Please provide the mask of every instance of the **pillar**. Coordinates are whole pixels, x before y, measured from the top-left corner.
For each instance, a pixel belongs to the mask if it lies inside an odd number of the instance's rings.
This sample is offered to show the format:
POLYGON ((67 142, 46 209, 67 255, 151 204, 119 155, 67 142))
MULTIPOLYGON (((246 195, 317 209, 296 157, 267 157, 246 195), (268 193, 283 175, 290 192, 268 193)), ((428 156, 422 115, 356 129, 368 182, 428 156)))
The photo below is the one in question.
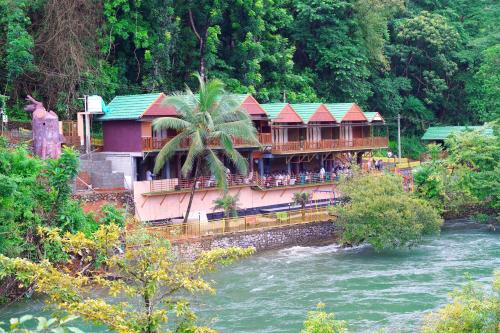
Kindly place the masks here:
POLYGON ((264 163, 263 158, 259 158, 258 163, 259 171, 259 175, 262 177, 264 174, 264 163))
POLYGON ((322 154, 320 157, 320 168, 324 168, 325 167, 324 163, 324 159, 322 154))
POLYGON ((290 174, 291 174, 291 163, 287 163, 287 173, 290 174))
POLYGON ((254 169, 253 156, 253 151, 250 151, 249 154, 249 173, 253 173, 254 169))
POLYGON ((164 175, 166 179, 167 179, 171 178, 170 165, 170 160, 169 160, 167 161, 166 161, 164 169, 164 175))
POLYGON ((179 178, 180 180, 181 176, 181 163, 180 154, 176 154, 176 162, 177 178, 179 178))

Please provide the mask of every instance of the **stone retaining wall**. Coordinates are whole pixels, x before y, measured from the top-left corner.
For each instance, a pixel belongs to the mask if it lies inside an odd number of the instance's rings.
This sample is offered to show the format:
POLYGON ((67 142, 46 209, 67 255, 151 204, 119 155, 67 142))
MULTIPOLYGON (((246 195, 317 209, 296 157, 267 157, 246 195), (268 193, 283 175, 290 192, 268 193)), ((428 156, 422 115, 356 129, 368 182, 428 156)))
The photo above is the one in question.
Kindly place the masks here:
POLYGON ((235 246, 242 247, 247 247, 251 246, 255 247, 258 252, 267 250, 276 249, 292 246, 317 244, 335 240, 337 237, 336 226, 331 222, 312 222, 312 223, 293 225, 274 228, 243 233, 236 233, 224 235, 211 236, 187 241, 177 241, 172 244, 173 252, 185 259, 192 259, 196 257, 199 252, 217 248, 223 248, 235 246))

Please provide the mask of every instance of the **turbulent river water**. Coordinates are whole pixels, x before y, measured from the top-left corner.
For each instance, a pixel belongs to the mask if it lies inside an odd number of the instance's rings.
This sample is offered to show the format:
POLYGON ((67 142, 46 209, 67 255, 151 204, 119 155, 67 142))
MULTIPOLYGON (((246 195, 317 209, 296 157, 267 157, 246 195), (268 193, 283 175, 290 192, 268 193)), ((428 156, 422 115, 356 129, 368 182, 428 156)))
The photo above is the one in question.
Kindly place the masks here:
MULTIPOLYGON (((376 253, 369 247, 342 249, 335 245, 308 247, 296 247, 262 253, 237 263, 209 277, 216 282, 217 294, 213 296, 205 296, 197 300, 196 307, 202 323, 208 324, 223 333, 244 332, 299 332, 308 309, 313 310, 318 302, 325 303, 327 311, 334 311, 338 319, 347 320, 349 332, 371 332, 384 327, 389 332, 413 332, 417 330, 425 313, 447 302, 449 292, 466 282, 465 274, 470 274, 474 280, 489 284, 495 268, 500 269, 500 234, 477 229, 456 227, 444 229, 439 237, 426 239, 423 245, 411 250, 376 253)), ((14 304, 1 312, 0 320, 26 313, 40 312, 42 306, 40 300, 14 304)), ((104 330, 81 323, 81 327, 90 332, 104 332, 104 330)))

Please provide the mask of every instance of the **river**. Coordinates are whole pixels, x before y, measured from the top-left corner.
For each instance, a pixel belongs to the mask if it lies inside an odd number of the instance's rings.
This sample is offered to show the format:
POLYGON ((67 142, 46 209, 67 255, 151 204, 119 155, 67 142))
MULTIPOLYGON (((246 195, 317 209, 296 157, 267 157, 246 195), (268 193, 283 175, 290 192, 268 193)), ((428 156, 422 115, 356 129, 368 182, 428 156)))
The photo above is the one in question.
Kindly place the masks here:
MULTIPOLYGON (((348 321, 349 332, 371 332, 384 327, 389 332, 416 332, 424 314, 448 301, 447 294, 464 283, 466 273, 470 274, 475 281, 490 283, 494 268, 500 268, 500 234, 487 232, 483 230, 456 227, 443 231, 439 237, 428 238, 417 249, 376 253, 369 247, 342 249, 335 245, 311 247, 296 247, 262 253, 237 263, 208 277, 216 282, 217 292, 216 296, 204 296, 198 300, 196 307, 202 323, 208 324, 223 333, 244 332, 298 332, 308 310, 312 310, 319 301, 325 303, 327 311, 334 311, 337 318, 348 321)), ((31 301, 11 306, 0 315, 0 320, 30 312, 38 312, 41 308, 41 301, 31 301)), ((89 332, 105 331, 81 323, 83 329, 89 332)))

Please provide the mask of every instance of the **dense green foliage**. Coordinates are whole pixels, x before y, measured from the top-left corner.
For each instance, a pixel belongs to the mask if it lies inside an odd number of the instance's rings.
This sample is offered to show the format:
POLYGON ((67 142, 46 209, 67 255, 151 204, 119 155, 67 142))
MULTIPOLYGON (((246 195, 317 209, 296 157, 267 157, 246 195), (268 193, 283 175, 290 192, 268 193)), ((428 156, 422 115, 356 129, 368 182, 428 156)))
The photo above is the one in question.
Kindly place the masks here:
POLYGON ((444 306, 437 311, 427 316, 426 321, 422 329, 422 333, 445 333, 449 332, 460 333, 478 332, 485 333, 492 333, 500 331, 500 271, 496 271, 493 281, 492 291, 486 291, 482 285, 474 283, 470 281, 462 290, 457 290, 452 293, 452 302, 444 306))
POLYGON ((73 149, 65 148, 59 159, 43 161, 37 158, 33 158, 25 147, 10 148, 2 141, 0 145, 0 218, 0 253, 10 256, 22 256, 36 261, 46 258, 56 260, 59 250, 48 244, 44 244, 37 234, 37 227, 58 227, 64 232, 71 232, 82 231, 88 235, 98 227, 91 216, 83 212, 78 202, 70 198, 71 182, 75 179, 78 168, 78 160, 77 155, 73 149))
POLYGON ((410 193, 405 192, 402 185, 402 180, 400 176, 391 174, 383 174, 379 176, 369 175, 358 175, 350 179, 345 180, 340 186, 340 191, 348 198, 348 202, 337 209, 338 221, 343 230, 342 235, 342 241, 347 244, 356 245, 362 243, 369 243, 378 251, 385 249, 411 247, 418 244, 424 235, 439 233, 442 222, 437 211, 424 200, 415 197, 410 193))
POLYGON ((0 92, 9 96, 9 113, 16 118, 23 113, 16 112, 27 92, 37 96, 64 117, 71 117, 79 107, 76 98, 84 94, 99 94, 108 99, 117 94, 127 94, 161 90, 169 93, 183 89, 185 83, 193 84, 192 72, 201 72, 203 77, 222 79, 231 92, 253 92, 260 102, 285 100, 294 102, 311 101, 357 102, 371 111, 379 111, 393 126, 398 112, 403 115, 403 134, 420 136, 424 127, 436 122, 462 124, 494 119, 499 113, 499 26, 496 21, 500 12, 500 4, 493 0, 464 1, 376 0, 247 0, 240 1, 106 0, 5 0, 0 3, 0 92))
POLYGON ((468 132, 452 136, 446 141, 448 156, 444 159, 438 160, 442 147, 430 144, 428 148, 431 159, 420 167, 414 177, 416 193, 441 210, 452 215, 462 215, 466 213, 471 214, 474 208, 490 208, 494 211, 500 207, 500 139, 498 135, 498 129, 496 124, 492 135, 485 135, 480 132, 468 132))
POLYGON ((306 320, 304 322, 304 326, 300 333, 347 333, 346 322, 341 320, 336 320, 334 313, 327 313, 324 309, 325 305, 320 303, 317 307, 317 310, 308 312, 306 320))

